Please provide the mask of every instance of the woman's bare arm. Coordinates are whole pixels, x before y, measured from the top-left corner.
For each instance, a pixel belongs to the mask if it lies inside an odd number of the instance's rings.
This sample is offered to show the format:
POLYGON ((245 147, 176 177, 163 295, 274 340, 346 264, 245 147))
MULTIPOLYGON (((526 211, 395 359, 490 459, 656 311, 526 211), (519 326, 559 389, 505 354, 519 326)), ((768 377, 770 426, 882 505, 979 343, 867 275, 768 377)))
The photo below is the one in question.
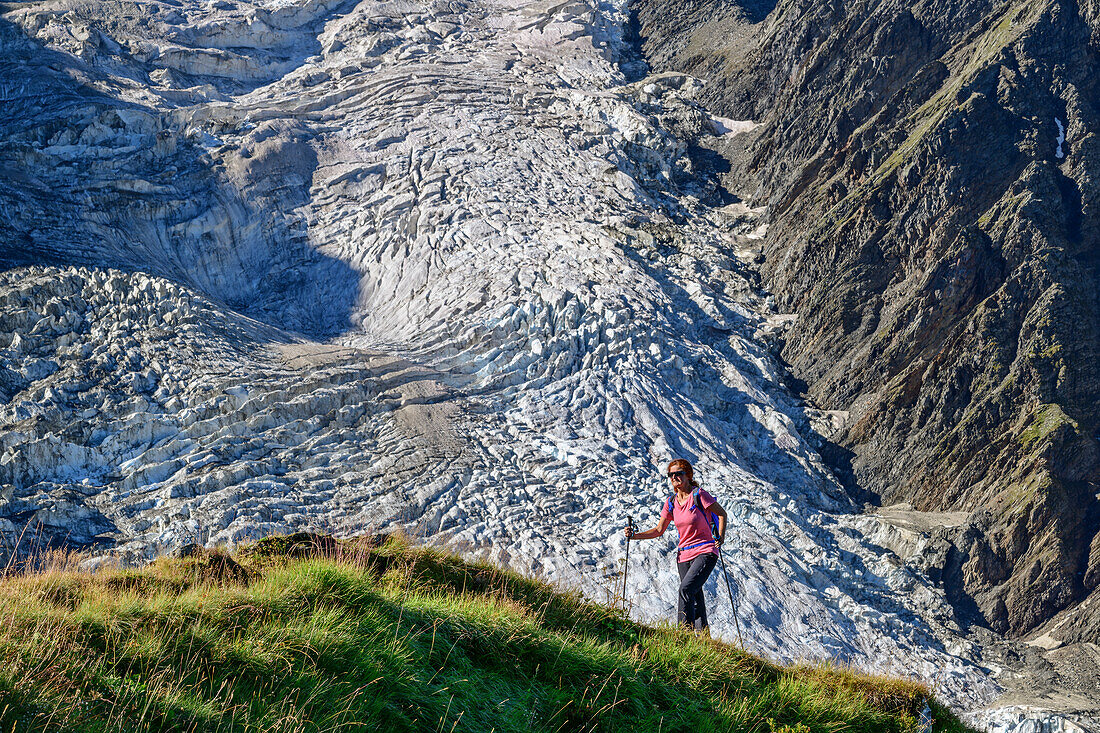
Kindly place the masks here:
POLYGON ((718 536, 717 540, 721 542, 725 535, 728 515, 721 505, 716 501, 706 509, 718 517, 718 536))
POLYGON ((631 535, 628 529, 623 532, 629 539, 639 540, 642 539, 649 539, 659 537, 663 535, 671 521, 671 517, 666 515, 662 518, 657 527, 641 532, 636 532, 631 535))

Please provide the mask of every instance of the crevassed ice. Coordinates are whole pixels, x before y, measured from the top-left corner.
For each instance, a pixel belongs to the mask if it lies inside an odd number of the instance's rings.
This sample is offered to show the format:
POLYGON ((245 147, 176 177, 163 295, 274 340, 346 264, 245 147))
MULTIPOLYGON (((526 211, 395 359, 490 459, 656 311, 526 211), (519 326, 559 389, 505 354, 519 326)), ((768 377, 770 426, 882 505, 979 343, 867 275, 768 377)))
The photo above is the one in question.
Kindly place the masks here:
MULTIPOLYGON (((20 365, 22 398, 5 407, 7 474, 24 508, 61 535, 67 516, 112 537, 138 559, 193 539, 231 543, 298 527, 347 534, 401 526, 418 536, 610 599, 622 580, 626 517, 651 527, 668 492, 663 469, 672 457, 687 457, 732 516, 726 558, 736 599, 732 608, 717 572, 706 589, 712 631, 732 641, 735 612, 749 648, 776 659, 830 659, 927 681, 959 705, 976 705, 997 689, 973 663, 941 589, 870 538, 875 520, 860 516, 818 456, 806 408, 786 390, 765 338, 790 320, 775 313, 736 254, 759 224, 750 209, 713 209, 686 149, 698 137, 726 131, 690 101, 700 82, 677 74, 630 81, 625 2, 195 2, 149 7, 147 22, 109 30, 128 56, 84 41, 28 11, 8 13, 28 34, 83 61, 107 91, 142 115, 80 112, 52 148, 35 149, 25 161, 47 181, 75 175, 97 192, 96 219, 71 212, 71 246, 58 238, 52 256, 63 261, 93 241, 84 269, 45 270, 6 312, 10 332, 33 322, 39 338, 30 347, 7 340, 7 357, 20 365), (121 172, 156 186, 107 193, 121 172), (89 434, 76 440, 63 431, 78 418, 89 434)), ((671 618, 677 580, 669 536, 631 548, 626 601, 640 619, 671 618)), ((10 272, 2 287, 23 293, 10 272)))

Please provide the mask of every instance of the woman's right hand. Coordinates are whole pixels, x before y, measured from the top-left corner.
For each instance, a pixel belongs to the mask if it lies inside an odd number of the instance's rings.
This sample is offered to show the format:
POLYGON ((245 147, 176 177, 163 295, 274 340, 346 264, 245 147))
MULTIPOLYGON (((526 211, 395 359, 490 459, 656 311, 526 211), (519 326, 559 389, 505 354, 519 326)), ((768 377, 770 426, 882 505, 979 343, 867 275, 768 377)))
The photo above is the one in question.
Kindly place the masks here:
POLYGON ((624 534, 627 540, 631 539, 635 533, 632 527, 629 526, 624 529, 624 534))

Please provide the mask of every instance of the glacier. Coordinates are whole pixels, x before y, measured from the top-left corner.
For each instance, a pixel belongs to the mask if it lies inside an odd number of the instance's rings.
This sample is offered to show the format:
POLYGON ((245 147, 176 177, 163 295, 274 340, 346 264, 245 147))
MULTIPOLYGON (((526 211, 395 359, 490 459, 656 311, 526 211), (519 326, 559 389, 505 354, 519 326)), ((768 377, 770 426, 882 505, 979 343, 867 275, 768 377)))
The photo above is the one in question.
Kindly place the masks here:
POLYGON ((781 661, 827 661, 922 680, 960 710, 989 706, 1001 688, 974 632, 960 628, 933 571, 939 549, 931 528, 962 520, 907 511, 863 511, 824 465, 817 426, 845 417, 815 409, 794 395, 771 347, 791 320, 760 287, 752 266, 765 212, 721 196, 696 154, 711 138, 752 130, 753 122, 713 118, 692 99, 704 82, 681 74, 647 75, 630 42, 627 2, 496 0, 227 0, 129 3, 104 0, 59 0, 9 7, 0 23, 2 108, 0 282, 0 535, 7 555, 37 544, 100 547, 91 563, 139 563, 191 542, 231 546, 273 533, 307 530, 344 536, 394 530, 615 602, 647 622, 673 617, 676 577, 670 537, 632 545, 623 599, 626 518, 651 527, 667 494, 663 468, 676 456, 693 460, 699 480, 732 515, 725 555, 737 604, 732 609, 717 570, 705 587, 712 633, 734 641, 735 614, 748 649, 781 661))

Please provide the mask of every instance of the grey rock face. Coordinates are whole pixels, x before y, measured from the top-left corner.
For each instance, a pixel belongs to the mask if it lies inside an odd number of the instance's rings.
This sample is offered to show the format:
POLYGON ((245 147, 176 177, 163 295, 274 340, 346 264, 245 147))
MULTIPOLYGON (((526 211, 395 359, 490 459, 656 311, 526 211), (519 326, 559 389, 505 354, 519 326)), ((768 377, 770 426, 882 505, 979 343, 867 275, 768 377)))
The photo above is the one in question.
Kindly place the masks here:
POLYGON ((769 212, 762 268, 781 310, 798 314, 781 351, 815 403, 850 416, 833 435, 832 463, 886 503, 905 501, 925 510, 978 511, 976 523, 954 543, 943 577, 959 608, 997 630, 1022 635, 1092 593, 1100 580, 1100 445, 1100 321, 1096 176, 1100 168, 1096 138, 1100 31, 1094 5, 1051 2, 823 3, 780 1, 767 13, 756 5, 644 1, 638 10, 645 50, 657 68, 687 71, 709 80, 702 95, 719 114, 757 120, 761 126, 729 143, 729 186, 769 212))

